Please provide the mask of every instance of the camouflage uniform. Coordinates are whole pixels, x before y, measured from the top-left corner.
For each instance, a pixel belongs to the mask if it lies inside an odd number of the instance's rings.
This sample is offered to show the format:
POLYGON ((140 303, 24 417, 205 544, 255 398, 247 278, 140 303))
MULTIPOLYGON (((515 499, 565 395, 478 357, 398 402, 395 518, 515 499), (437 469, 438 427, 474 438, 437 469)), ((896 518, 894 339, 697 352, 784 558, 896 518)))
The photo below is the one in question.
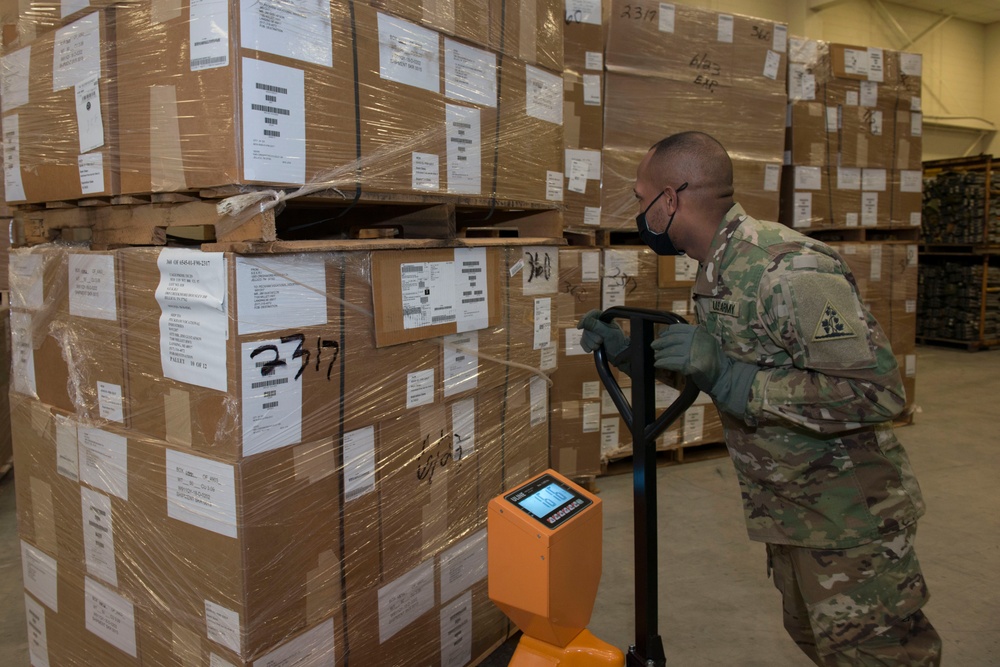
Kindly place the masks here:
POLYGON ((920 643, 894 636, 907 624, 927 642, 920 664, 935 665, 940 640, 919 611, 928 596, 912 546, 917 520, 925 508, 907 457, 888 422, 903 409, 905 399, 896 361, 884 332, 862 304, 852 273, 834 250, 787 227, 753 219, 737 204, 727 213, 698 272, 694 293, 699 319, 731 358, 759 366, 744 416, 721 413, 727 445, 739 477, 750 539, 766 542, 776 584, 785 597, 786 628, 819 665, 912 664, 861 658, 871 642, 887 644, 900 651, 900 642, 920 643))

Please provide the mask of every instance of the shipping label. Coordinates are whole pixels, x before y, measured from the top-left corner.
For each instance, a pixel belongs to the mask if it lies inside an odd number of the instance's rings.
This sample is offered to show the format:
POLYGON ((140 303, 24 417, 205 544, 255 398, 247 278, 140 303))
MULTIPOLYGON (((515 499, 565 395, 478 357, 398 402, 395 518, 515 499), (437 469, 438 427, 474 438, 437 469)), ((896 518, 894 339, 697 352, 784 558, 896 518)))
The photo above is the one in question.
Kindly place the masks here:
POLYGON ((539 68, 526 64, 526 115, 559 125, 563 125, 563 80, 561 76, 549 73, 539 68))
POLYGON ((57 578, 58 566, 56 560, 22 540, 21 547, 22 576, 25 590, 31 593, 35 598, 54 612, 58 612, 57 578))
POLYGON ((482 191, 482 150, 480 110, 473 108, 469 108, 447 103, 446 109, 447 171, 447 188, 449 193, 479 195, 482 191))
POLYGON ((478 385, 479 362, 478 364, 478 332, 472 331, 447 336, 443 337, 444 373, 444 394, 446 398, 465 391, 476 389, 478 385))
POLYGON ((379 589, 378 594, 378 613, 379 639, 382 644, 432 608, 435 602, 434 560, 430 559, 411 571, 379 589))
POLYGON ((233 538, 237 537, 235 472, 233 466, 219 462, 168 449, 166 453, 166 484, 168 517, 233 538))
POLYGON ((376 458, 375 453, 375 432, 374 425, 349 432, 344 434, 343 454, 344 458, 344 486, 345 500, 350 502, 374 490, 375 485, 376 458))
POLYGON ((407 263, 401 265, 401 283, 403 322, 404 329, 409 329, 456 322, 457 318, 455 303, 455 263, 451 261, 441 262, 407 263))
POLYGON ((190 46, 190 70, 194 71, 229 66, 229 0, 190 0, 189 40, 190 46))
POLYGON ((113 586, 118 586, 112 513, 111 497, 81 486, 81 495, 84 541, 86 565, 88 574, 99 578, 113 586))
POLYGON ((98 429, 79 427, 78 432, 79 445, 78 449, 80 476, 82 482, 127 501, 128 497, 128 471, 127 438, 98 429))
POLYGON ((472 595, 471 590, 441 608, 440 617, 441 667, 463 667, 471 662, 472 656, 472 644, 473 634, 472 595))
POLYGON ((491 107, 497 107, 497 62, 496 55, 488 51, 472 47, 445 37, 445 96, 450 99, 491 107))
POLYGON ((137 653, 134 606, 131 602, 88 577, 85 580, 85 625, 88 630, 135 659, 137 653))
POLYGON ((103 154, 99 153, 93 153, 78 156, 78 168, 82 194, 100 194, 105 192, 105 177, 103 159, 103 154))
POLYGON ((445 601, 453 599, 476 583, 486 578, 487 574, 487 533, 485 529, 476 533, 440 554, 441 599, 445 601))
POLYGON ((115 266, 114 255, 97 255, 73 253, 68 256, 69 300, 70 314, 77 317, 85 317, 113 321, 117 320, 115 266))
POLYGON ((436 93, 441 92, 440 71, 439 35, 434 31, 386 14, 378 13, 380 78, 416 87, 436 93))
POLYGON ((278 256, 236 257, 236 278, 239 334, 253 334, 277 330, 322 325, 327 324, 326 267, 322 257, 306 255, 293 256, 278 256))
POLYGON ((243 48, 261 51, 327 67, 333 67, 332 47, 333 43, 329 0, 297 0, 293 4, 283 0, 256 0, 252 2, 241 2, 241 43, 243 48))
POLYGON ((92 79, 100 79, 102 75, 101 56, 100 14, 95 12, 59 29, 56 33, 53 57, 53 91, 59 91, 73 87, 82 82, 92 79))
POLYGON ((242 416, 243 456, 250 456, 301 442, 302 436, 302 416, 303 380, 301 376, 304 367, 298 360, 303 358, 302 348, 305 336, 301 334, 270 340, 242 343, 242 416))
POLYGON ((244 175, 246 179, 282 183, 305 184, 307 157, 304 70, 243 57, 242 86, 244 175))

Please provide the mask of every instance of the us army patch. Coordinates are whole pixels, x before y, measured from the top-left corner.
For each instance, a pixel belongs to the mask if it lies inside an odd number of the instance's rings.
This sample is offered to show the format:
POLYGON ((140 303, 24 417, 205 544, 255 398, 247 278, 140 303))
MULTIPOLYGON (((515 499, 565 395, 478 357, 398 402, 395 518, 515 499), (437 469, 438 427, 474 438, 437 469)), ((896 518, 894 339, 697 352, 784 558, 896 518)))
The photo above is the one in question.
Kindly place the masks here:
POLYGON ((812 341, 823 341, 852 338, 857 335, 828 299, 818 323, 812 341))
POLYGON ((740 303, 735 301, 728 301, 721 299, 712 299, 710 307, 710 312, 717 314, 733 317, 739 317, 740 311, 740 303))

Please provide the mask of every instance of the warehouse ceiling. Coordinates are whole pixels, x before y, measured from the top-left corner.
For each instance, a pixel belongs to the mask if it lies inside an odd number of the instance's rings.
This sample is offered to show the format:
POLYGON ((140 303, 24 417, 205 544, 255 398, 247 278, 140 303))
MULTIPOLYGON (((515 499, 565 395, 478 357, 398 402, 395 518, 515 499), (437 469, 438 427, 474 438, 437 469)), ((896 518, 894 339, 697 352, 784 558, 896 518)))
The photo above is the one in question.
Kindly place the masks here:
POLYGON ((907 0, 894 2, 909 7, 979 23, 988 24, 1000 21, 1000 0, 907 0))

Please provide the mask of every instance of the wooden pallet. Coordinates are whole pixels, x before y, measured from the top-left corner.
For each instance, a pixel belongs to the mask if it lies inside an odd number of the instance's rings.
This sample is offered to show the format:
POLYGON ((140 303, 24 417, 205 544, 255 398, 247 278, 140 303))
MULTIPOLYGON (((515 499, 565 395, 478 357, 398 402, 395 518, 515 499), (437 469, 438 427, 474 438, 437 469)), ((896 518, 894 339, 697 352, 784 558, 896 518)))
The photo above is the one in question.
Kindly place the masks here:
POLYGON ((920 227, 838 227, 836 228, 804 228, 795 230, 825 242, 843 242, 850 243, 873 242, 894 242, 911 244, 920 242, 920 227))
POLYGON ((638 232, 634 229, 569 228, 564 230, 563 235, 570 246, 597 247, 632 246, 646 246, 640 238, 638 232))
MULTIPOLYGON (((689 444, 671 447, 657 450, 657 460, 656 464, 658 468, 711 459, 727 457, 728 451, 724 443, 716 442, 698 442, 689 444)), ((601 466, 602 470, 601 476, 607 476, 632 473, 633 468, 633 460, 631 454, 621 454, 602 458, 601 466)))

